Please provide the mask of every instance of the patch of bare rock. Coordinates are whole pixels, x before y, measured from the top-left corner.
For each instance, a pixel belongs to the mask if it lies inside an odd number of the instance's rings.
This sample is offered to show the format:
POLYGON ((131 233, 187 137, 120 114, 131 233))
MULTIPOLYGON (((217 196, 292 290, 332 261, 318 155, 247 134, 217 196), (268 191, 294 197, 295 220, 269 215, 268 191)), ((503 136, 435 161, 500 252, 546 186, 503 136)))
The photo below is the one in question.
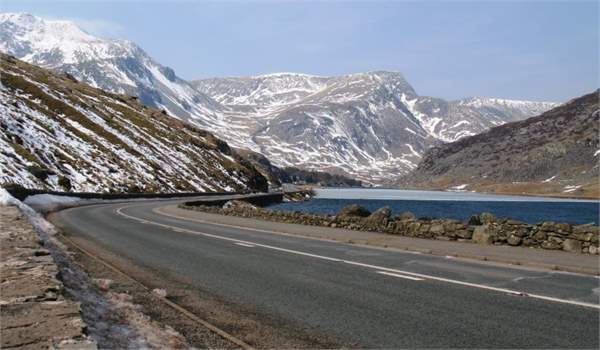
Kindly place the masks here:
POLYGON ((599 227, 590 224, 573 226, 567 223, 545 222, 529 224, 506 218, 498 218, 488 212, 473 216, 466 222, 449 219, 416 218, 410 211, 393 216, 389 207, 384 207, 371 212, 365 208, 355 204, 343 207, 337 215, 326 215, 297 212, 275 211, 259 207, 237 200, 228 202, 224 207, 202 205, 198 206, 180 205, 181 208, 219 214, 287 223, 348 229, 352 230, 378 232, 389 234, 420 238, 467 242, 491 245, 521 246, 551 250, 563 250, 568 252, 598 255, 600 234, 599 227))
POLYGON ((17 348, 21 349, 46 348, 71 349, 96 349, 96 344, 85 334, 86 326, 81 317, 79 303, 67 300, 62 296, 63 284, 57 278, 58 268, 48 250, 44 249, 32 226, 20 212, 18 208, 11 206, 0 206, 0 348, 17 348))

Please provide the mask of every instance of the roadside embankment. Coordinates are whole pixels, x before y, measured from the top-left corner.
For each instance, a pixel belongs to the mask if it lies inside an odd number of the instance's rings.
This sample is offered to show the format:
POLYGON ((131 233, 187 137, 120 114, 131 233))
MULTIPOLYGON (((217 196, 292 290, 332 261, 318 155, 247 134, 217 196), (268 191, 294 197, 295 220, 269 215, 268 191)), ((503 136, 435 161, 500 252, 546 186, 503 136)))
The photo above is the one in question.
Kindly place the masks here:
POLYGON ((63 285, 57 278, 58 268, 48 250, 44 249, 34 229, 16 206, 0 206, 0 265, 1 269, 0 296, 1 321, 0 326, 0 348, 60 348, 95 349, 97 345, 85 335, 86 326, 81 316, 79 303, 66 300, 62 295, 63 285))

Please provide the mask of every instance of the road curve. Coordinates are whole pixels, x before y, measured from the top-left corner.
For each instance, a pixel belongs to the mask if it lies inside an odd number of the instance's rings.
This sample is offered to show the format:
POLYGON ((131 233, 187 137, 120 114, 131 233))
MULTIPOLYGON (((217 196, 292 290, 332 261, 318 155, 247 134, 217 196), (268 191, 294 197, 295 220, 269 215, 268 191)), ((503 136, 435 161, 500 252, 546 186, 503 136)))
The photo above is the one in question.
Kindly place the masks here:
POLYGON ((599 348, 599 281, 598 277, 558 272, 538 271, 404 252, 362 247, 186 220, 159 214, 155 209, 175 201, 147 201, 143 202, 85 206, 64 210, 52 215, 51 220, 72 236, 97 244, 140 265, 162 273, 185 277, 185 283, 210 292, 234 303, 249 305, 266 314, 302 327, 304 331, 317 331, 341 342, 363 348, 599 348))

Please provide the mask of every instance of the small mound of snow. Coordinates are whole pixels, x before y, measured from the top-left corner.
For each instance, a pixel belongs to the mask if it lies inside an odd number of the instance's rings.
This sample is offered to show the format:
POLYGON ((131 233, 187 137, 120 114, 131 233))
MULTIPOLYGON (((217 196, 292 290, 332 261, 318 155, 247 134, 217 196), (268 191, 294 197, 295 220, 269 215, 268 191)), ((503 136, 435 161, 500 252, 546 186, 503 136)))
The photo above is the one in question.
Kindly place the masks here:
POLYGON ((156 288, 152 290, 153 293, 163 298, 166 298, 167 296, 167 291, 164 289, 162 289, 156 288))
POLYGON ((564 187, 563 193, 568 193, 573 192, 577 190, 583 186, 580 185, 568 185, 564 187))
POLYGON ((18 205, 18 201, 5 189, 4 188, 0 188, 0 206, 16 206, 18 205))
POLYGON ((114 282, 114 281, 110 279, 100 278, 93 278, 92 281, 98 288, 104 291, 108 291, 112 286, 114 282))
POLYGON ((460 192, 464 192, 469 185, 470 184, 462 184, 450 188, 449 191, 460 192))
POLYGON ((78 197, 62 196, 46 194, 40 194, 36 195, 25 197, 24 203, 39 212, 45 213, 53 211, 80 204, 83 200, 78 197))

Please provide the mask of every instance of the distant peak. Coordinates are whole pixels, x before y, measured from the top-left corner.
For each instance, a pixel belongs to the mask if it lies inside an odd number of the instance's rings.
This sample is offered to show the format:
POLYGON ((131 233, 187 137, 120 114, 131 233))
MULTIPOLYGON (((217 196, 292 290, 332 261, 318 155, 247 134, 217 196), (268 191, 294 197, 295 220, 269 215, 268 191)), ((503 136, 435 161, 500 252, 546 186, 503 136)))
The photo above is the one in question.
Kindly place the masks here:
POLYGON ((369 71, 365 74, 378 75, 384 75, 398 76, 402 76, 402 73, 398 71, 382 70, 378 70, 374 71, 369 71))
POLYGON ((82 41, 91 41, 99 39, 81 29, 75 22, 69 20, 59 19, 49 19, 42 17, 32 15, 28 13, 0 13, 0 23, 11 23, 16 26, 22 31, 26 33, 36 33, 37 39, 43 39, 47 36, 51 36, 59 38, 67 38, 82 41))
POLYGON ((0 13, 0 20, 5 21, 9 21, 7 20, 14 21, 35 21, 37 17, 36 17, 29 13, 21 12, 23 13, 0 13))
POLYGON ((285 77, 289 76, 300 77, 305 77, 309 78, 318 77, 323 77, 321 76, 308 74, 292 72, 277 72, 273 73, 269 73, 255 76, 259 78, 278 77, 285 77))
POLYGON ((402 77, 403 79, 403 75, 398 71, 377 70, 371 71, 352 73, 343 76, 353 77, 360 76, 370 76, 391 77, 402 77))
POLYGON ((493 104, 508 105, 529 104, 552 105, 558 105, 559 103, 551 101, 540 101, 520 100, 506 99, 502 98, 486 97, 467 97, 469 98, 464 98, 457 101, 459 104, 468 105, 488 105, 493 104))
POLYGON ((354 80, 358 79, 361 80, 365 79, 383 82, 394 82, 392 81, 399 82, 408 83, 407 81, 401 73, 397 71, 392 71, 376 70, 378 71, 373 71, 354 73, 341 76, 339 77, 342 78, 354 80))

